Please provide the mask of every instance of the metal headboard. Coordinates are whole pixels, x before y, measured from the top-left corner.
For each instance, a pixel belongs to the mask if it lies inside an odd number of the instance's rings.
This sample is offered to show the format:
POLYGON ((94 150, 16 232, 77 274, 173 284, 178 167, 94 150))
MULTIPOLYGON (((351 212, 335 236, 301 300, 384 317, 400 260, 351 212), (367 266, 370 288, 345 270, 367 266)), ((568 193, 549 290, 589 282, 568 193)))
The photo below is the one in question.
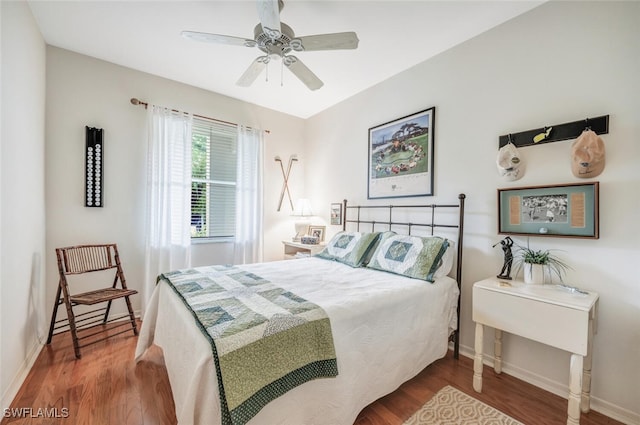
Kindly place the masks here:
POLYGON ((463 236, 464 224, 464 206, 466 194, 458 194, 459 204, 453 204, 401 205, 366 205, 352 206, 348 205, 347 200, 343 200, 343 208, 344 214, 343 227, 343 231, 346 231, 347 223, 356 223, 356 231, 360 231, 360 224, 371 225, 371 231, 375 231, 376 225, 388 227, 384 230, 390 230, 395 226, 406 226, 410 236, 413 227, 423 227, 430 228, 430 234, 433 235, 436 228, 444 228, 457 229, 457 244, 456 279, 460 294, 458 298, 457 307, 457 318, 458 328, 453 332, 452 337, 454 345, 454 358, 459 358, 459 348, 460 338, 459 334, 460 324, 460 306, 462 275, 463 236), (417 222, 397 221, 394 217, 394 212, 400 209, 410 210, 423 209, 430 211, 424 222, 417 222), (458 224, 444 224, 435 222, 437 209, 455 209, 459 209, 458 224), (367 209, 388 210, 388 220, 367 220, 361 218, 361 211, 367 209), (356 212, 356 218, 349 217, 349 210, 356 212))

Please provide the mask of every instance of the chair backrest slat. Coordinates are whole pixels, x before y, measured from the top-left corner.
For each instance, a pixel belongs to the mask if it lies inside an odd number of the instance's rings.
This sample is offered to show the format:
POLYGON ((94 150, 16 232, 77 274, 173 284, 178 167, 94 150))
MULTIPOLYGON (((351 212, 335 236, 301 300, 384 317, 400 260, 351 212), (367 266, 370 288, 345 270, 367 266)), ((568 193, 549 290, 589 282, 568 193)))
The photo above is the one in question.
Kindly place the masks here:
POLYGON ((81 246, 76 246, 56 249, 58 256, 62 256, 65 274, 78 274, 88 272, 99 271, 117 267, 114 258, 114 245, 83 245, 81 246))

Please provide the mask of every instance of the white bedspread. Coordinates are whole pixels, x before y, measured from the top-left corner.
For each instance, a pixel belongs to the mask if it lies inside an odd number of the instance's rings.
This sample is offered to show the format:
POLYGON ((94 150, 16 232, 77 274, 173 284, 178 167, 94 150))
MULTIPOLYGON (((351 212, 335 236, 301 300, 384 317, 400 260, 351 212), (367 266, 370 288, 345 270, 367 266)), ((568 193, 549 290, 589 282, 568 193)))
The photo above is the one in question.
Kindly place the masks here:
MULTIPOLYGON (((303 384, 267 405, 248 425, 352 425, 361 410, 376 399, 393 391, 428 365, 446 354, 450 329, 455 328, 458 289, 455 281, 448 277, 439 278, 434 284, 365 268, 353 268, 339 263, 316 258, 301 259, 240 266, 322 307, 330 317, 340 375, 336 378, 320 379, 303 384)), ((220 413, 217 380, 210 346, 184 305, 167 284, 161 282, 155 289, 144 318, 135 355, 137 361, 152 343, 162 348, 174 399, 179 424, 220 424, 220 413)))

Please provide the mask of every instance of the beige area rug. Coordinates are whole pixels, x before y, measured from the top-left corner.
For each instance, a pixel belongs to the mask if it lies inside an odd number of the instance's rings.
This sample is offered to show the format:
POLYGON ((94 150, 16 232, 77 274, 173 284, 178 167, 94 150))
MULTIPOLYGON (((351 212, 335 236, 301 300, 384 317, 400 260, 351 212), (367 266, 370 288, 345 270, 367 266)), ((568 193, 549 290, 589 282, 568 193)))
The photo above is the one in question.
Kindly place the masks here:
POLYGON ((435 396, 410 418, 403 425, 499 425, 525 425, 520 422, 508 416, 488 405, 450 386, 446 386, 435 394, 435 396))

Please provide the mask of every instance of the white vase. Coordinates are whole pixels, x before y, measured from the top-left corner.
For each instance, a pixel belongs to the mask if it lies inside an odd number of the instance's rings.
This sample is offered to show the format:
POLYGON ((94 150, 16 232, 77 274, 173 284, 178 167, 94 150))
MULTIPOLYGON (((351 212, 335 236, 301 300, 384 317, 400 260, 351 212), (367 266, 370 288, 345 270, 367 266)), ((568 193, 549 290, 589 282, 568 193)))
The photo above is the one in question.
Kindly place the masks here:
POLYGON ((530 284, 544 284, 544 265, 538 264, 524 263, 524 279, 525 283, 530 284))

